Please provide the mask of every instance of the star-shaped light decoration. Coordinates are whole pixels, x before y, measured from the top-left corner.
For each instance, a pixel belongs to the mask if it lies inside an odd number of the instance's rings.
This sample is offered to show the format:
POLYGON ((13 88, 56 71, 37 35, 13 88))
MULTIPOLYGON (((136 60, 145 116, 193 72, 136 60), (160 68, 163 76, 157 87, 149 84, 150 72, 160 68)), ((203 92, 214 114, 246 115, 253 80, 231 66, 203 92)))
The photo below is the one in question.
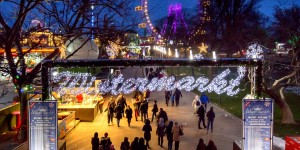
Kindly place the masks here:
POLYGON ((203 53, 201 52, 206 53, 207 53, 208 44, 207 46, 206 44, 202 42, 200 47, 199 45, 198 47, 200 51, 199 53, 203 53))
POLYGON ((254 43, 249 46, 248 47, 246 53, 246 58, 262 59, 263 59, 263 51, 261 46, 257 43, 254 43))

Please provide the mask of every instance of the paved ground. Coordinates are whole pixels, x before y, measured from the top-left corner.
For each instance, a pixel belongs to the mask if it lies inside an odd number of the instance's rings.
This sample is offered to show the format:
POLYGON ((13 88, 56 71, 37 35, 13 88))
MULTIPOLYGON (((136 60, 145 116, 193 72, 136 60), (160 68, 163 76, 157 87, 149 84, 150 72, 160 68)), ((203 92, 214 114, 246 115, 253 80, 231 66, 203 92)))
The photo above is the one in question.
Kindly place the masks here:
MULTIPOLYGON (((219 150, 228 150, 232 149, 233 141, 237 140, 242 138, 242 123, 241 119, 234 117, 226 112, 222 109, 215 105, 209 103, 209 106, 213 106, 215 110, 216 116, 214 124, 214 132, 207 134, 206 130, 202 129, 199 130, 197 126, 198 117, 193 114, 193 109, 191 105, 194 94, 187 92, 183 92, 183 97, 180 102, 180 106, 178 107, 166 106, 164 100, 164 96, 162 92, 151 93, 151 101, 149 103, 149 117, 151 117, 151 111, 153 104, 153 99, 158 101, 158 107, 162 107, 168 114, 169 120, 176 121, 180 124, 184 126, 184 133, 185 135, 181 137, 180 149, 186 150, 195 149, 198 142, 199 138, 203 138, 206 144, 210 139, 214 140, 219 150)), ((73 150, 82 149, 91 149, 91 137, 93 136, 94 132, 98 132, 101 136, 107 131, 112 141, 116 148, 119 148, 121 143, 125 136, 126 136, 132 141, 134 137, 143 137, 142 128, 143 124, 140 120, 136 122, 133 118, 132 127, 127 127, 126 119, 122 119, 120 123, 121 127, 117 127, 116 121, 115 119, 113 125, 108 126, 107 121, 107 117, 106 113, 102 114, 99 113, 96 119, 92 122, 80 122, 76 128, 71 131, 65 138, 67 143, 67 149, 73 150)), ((150 147, 155 150, 168 148, 167 147, 166 143, 167 141, 165 136, 164 143, 164 148, 160 148, 157 143, 157 136, 155 135, 156 125, 153 121, 151 124, 153 130, 152 133, 152 138, 150 142, 150 147)), ((132 103, 128 101, 129 104, 132 103)))

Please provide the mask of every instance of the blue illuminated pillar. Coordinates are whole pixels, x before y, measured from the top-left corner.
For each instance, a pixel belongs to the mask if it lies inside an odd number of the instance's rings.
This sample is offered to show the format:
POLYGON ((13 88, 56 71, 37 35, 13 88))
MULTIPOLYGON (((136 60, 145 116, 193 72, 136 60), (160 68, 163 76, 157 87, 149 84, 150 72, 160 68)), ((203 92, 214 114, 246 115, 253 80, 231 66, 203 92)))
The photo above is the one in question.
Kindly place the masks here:
POLYGON ((95 23, 94 8, 94 4, 95 6, 94 0, 91 0, 91 39, 93 40, 95 35, 94 26, 95 28, 95 23))

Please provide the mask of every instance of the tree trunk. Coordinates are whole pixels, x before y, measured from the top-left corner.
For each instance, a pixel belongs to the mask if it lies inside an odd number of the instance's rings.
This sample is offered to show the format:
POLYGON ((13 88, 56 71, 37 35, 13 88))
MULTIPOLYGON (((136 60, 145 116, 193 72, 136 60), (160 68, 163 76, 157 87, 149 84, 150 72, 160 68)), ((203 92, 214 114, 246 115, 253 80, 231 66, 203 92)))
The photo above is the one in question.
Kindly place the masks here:
POLYGON ((296 123, 294 119, 293 114, 289 106, 285 100, 285 98, 283 92, 284 87, 281 87, 278 91, 274 89, 267 89, 265 92, 274 99, 275 103, 279 106, 281 111, 282 111, 282 123, 289 124, 296 124, 296 123), (279 95, 277 94, 278 92, 279 94, 279 95))
POLYGON ((293 114, 290 108, 285 99, 284 92, 283 94, 284 87, 281 87, 280 90, 280 98, 282 102, 283 106, 282 104, 282 107, 280 107, 282 111, 283 116, 282 121, 282 123, 289 124, 296 124, 295 120, 293 116, 293 114))
POLYGON ((21 137, 20 141, 23 142, 27 141, 28 139, 28 128, 27 121, 28 116, 27 105, 28 105, 27 100, 27 93, 25 92, 22 93, 19 89, 18 92, 19 90, 20 102, 20 110, 21 120, 21 124, 20 133, 21 137))

